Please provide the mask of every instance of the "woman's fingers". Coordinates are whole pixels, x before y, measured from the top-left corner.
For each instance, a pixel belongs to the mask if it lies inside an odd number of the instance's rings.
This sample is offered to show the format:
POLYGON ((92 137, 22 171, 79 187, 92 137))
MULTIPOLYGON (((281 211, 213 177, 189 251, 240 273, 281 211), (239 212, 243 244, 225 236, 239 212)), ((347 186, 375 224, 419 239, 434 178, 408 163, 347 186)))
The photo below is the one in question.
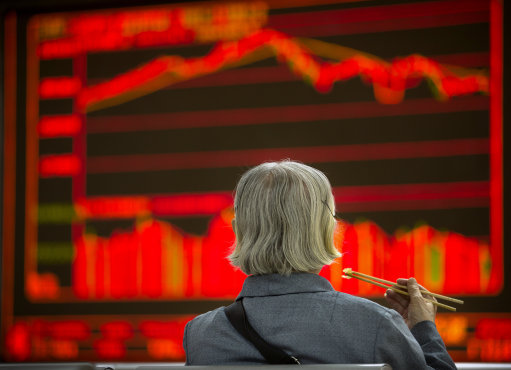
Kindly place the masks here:
POLYGON ((400 314, 403 316, 407 313, 409 302, 405 297, 400 294, 388 289, 385 294, 385 297, 390 306, 400 314))
POLYGON ((393 299, 398 302, 401 306, 406 307, 409 305, 409 298, 406 296, 396 292, 390 289, 388 289, 386 293, 393 299))
MULTIPOLYGON (((426 288, 425 288, 421 285, 417 283, 416 285, 420 288, 421 292, 423 297, 437 301, 436 300, 436 299, 428 294, 428 292, 426 288)), ((399 278, 398 280, 397 278, 397 283, 404 286, 408 286, 408 280, 410 279, 399 278)))
POLYGON ((406 286, 408 282, 408 279, 402 278, 398 278, 397 281, 398 284, 406 286))
POLYGON ((420 286, 414 278, 404 279, 401 278, 396 280, 399 285, 405 286, 409 296, 405 296, 388 289, 385 294, 385 297, 390 306, 400 314, 401 314, 410 328, 422 321, 427 320, 434 322, 436 314, 436 306, 431 303, 426 301, 424 298, 435 301, 435 298, 430 295, 427 290, 420 286))
MULTIPOLYGON (((408 311, 408 324, 410 328, 411 328, 418 323, 426 320, 434 322, 436 314, 436 306, 429 302, 425 300, 419 286, 414 278, 410 278, 407 285, 410 296, 410 303, 408 311)), ((428 295, 425 292, 424 295, 428 295)))

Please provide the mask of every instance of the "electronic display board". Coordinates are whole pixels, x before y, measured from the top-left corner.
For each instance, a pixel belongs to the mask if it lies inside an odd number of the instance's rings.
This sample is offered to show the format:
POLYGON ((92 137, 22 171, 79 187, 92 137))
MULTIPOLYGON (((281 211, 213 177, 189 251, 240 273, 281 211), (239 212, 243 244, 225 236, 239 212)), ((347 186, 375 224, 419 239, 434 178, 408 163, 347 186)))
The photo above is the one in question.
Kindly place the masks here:
POLYGON ((198 314, 233 301, 245 277, 225 260, 232 246, 232 192, 240 175, 249 167, 265 161, 292 158, 324 171, 332 183, 338 211, 345 221, 340 221, 335 243, 344 256, 321 272, 338 290, 375 299, 382 297, 380 288, 340 278, 345 267, 390 280, 411 275, 434 292, 463 297, 468 301, 457 314, 440 312, 436 323, 455 361, 511 361, 509 298, 502 299, 505 268, 502 219, 502 4, 495 0, 410 2, 338 1, 301 2, 293 7, 277 1, 191 3, 34 14, 26 17, 5 17, 4 104, 4 157, 2 345, 6 359, 38 361, 61 360, 183 361, 182 336, 185 323, 198 314))

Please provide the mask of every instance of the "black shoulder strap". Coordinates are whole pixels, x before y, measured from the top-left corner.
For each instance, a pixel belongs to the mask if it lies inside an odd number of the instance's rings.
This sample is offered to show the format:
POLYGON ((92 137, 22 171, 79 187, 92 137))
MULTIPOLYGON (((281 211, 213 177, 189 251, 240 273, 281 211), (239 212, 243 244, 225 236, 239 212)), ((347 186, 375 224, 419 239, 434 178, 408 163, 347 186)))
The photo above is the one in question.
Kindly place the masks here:
POLYGON ((225 308, 225 312, 230 322, 233 326, 240 334, 254 345, 270 364, 300 364, 300 362, 294 357, 287 354, 282 350, 271 345, 264 340, 253 328, 247 320, 245 310, 241 299, 230 305, 225 308))

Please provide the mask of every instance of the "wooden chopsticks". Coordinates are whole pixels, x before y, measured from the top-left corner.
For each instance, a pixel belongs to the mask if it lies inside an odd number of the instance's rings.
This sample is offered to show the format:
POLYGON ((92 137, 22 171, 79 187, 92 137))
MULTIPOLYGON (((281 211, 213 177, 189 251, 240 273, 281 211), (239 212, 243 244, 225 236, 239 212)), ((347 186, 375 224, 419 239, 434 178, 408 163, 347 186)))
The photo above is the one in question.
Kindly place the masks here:
MULTIPOLYGON (((353 278, 378 286, 386 289, 390 289, 400 294, 409 296, 409 293, 406 291, 407 287, 390 281, 368 275, 359 272, 353 271, 350 267, 343 270, 344 273, 343 278, 353 278)), ((455 303, 461 304, 465 303, 461 300, 457 299, 430 292, 426 290, 422 289, 420 290, 431 296, 436 298, 441 299, 455 303)), ((425 298, 426 301, 438 306, 446 309, 452 311, 456 311, 456 308, 448 305, 425 298)))

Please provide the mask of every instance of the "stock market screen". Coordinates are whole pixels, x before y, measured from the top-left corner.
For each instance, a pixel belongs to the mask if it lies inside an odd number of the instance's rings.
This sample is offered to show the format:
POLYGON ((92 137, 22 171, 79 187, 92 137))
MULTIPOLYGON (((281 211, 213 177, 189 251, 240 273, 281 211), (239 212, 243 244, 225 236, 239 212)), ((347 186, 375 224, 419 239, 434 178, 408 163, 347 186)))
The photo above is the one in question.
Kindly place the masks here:
POLYGON ((390 280, 412 275, 431 291, 467 299, 456 313, 440 311, 436 324, 455 361, 511 361, 511 317, 509 297, 503 297, 505 271, 502 217, 502 4, 495 0, 392 1, 300 1, 293 5, 272 0, 247 2, 208 2, 11 15, 4 18, 4 145, 2 346, 5 358, 12 361, 183 361, 182 337, 185 323, 198 314, 229 303, 237 296, 245 276, 225 259, 232 249, 233 188, 243 171, 262 162, 289 158, 317 167, 330 178, 341 218, 334 242, 343 256, 320 272, 337 290, 378 300, 384 292, 379 288, 341 277, 345 267, 390 280))

